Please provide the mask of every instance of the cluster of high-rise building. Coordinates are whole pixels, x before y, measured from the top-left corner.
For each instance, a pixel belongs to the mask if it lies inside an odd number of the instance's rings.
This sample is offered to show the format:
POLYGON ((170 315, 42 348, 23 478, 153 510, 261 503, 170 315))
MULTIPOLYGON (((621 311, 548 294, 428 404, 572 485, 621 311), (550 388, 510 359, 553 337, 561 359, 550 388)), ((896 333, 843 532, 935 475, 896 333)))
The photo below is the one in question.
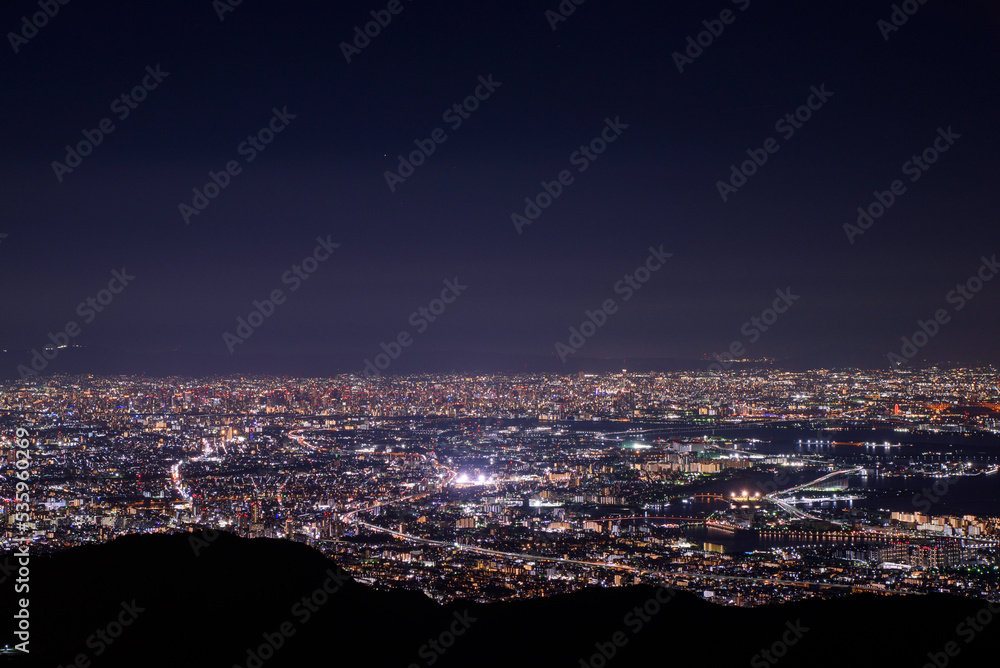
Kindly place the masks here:
POLYGON ((975 537, 997 533, 999 528, 995 522, 988 519, 983 519, 970 515, 960 517, 952 516, 931 516, 918 512, 911 513, 907 512, 893 511, 890 516, 892 521, 900 526, 921 531, 939 533, 945 536, 966 536, 975 537))

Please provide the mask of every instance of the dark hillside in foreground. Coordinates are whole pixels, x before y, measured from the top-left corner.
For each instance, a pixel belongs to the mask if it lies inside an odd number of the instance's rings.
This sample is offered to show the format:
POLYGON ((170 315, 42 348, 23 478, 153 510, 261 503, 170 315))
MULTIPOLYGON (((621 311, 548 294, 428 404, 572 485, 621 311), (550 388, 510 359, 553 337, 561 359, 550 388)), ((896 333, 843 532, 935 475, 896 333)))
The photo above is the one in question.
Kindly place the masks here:
MULTIPOLYGON (((321 554, 303 544, 267 539, 247 540, 221 533, 196 555, 191 540, 203 534, 139 535, 31 560, 31 666, 207 666, 218 668, 276 666, 616 666, 922 666, 930 661, 927 653, 938 654, 939 666, 992 666, 1000 648, 1000 622, 976 627, 962 621, 987 607, 983 601, 942 596, 908 597, 855 596, 749 609, 720 607, 687 593, 672 593, 647 587, 590 589, 559 597, 493 604, 457 603, 441 606, 417 591, 377 591, 353 581, 321 554), (261 663, 250 658, 249 649, 268 658, 261 663), (950 640, 957 655, 950 659, 945 653, 950 640), (774 662, 760 653, 775 648, 774 662), (271 657, 265 639, 278 646, 271 657), (600 647, 614 657, 601 661, 600 647)), ((5 642, 13 625, 13 577, 1 585, 5 642)), ((23 665, 24 657, 6 660, 23 665)), ((983 621, 994 614, 980 611, 983 621)))

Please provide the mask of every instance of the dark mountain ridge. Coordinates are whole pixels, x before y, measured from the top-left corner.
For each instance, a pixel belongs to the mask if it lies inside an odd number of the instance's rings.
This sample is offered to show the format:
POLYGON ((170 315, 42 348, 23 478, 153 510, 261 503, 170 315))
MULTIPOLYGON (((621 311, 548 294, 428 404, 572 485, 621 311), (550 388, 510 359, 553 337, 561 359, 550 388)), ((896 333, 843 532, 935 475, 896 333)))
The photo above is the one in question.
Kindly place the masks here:
MULTIPOLYGON (((127 536, 105 544, 75 548, 51 556, 31 558, 30 591, 31 634, 29 664, 43 666, 198 666, 254 668, 285 666, 546 666, 587 667, 689 664, 704 666, 936 666, 991 666, 1000 648, 1000 605, 950 596, 891 596, 857 595, 753 608, 721 607, 690 593, 650 587, 594 588, 549 598, 486 604, 459 601, 441 605, 419 592, 399 589, 380 591, 357 582, 319 552, 301 543, 200 532, 127 536)), ((1 586, 5 641, 10 643, 15 600, 12 576, 1 586)))

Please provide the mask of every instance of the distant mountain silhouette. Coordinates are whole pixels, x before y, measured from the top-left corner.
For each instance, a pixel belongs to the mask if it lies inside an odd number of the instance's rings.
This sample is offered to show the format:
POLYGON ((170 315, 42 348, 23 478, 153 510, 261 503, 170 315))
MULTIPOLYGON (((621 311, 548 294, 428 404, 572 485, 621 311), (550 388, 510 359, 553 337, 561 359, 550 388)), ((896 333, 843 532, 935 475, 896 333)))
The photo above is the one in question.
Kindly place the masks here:
MULTIPOLYGON (((360 354, 284 352, 276 353, 259 353, 243 349, 234 354, 166 350, 157 352, 91 347, 61 349, 55 359, 46 363, 40 376, 56 374, 141 375, 156 377, 179 376, 197 377, 251 374, 316 378, 364 372, 365 356, 360 354)), ((583 352, 569 356, 564 364, 556 355, 527 355, 466 352, 454 350, 440 352, 412 350, 392 361, 384 373, 391 375, 434 373, 511 373, 612 373, 627 369, 631 372, 649 372, 708 371, 714 360, 649 357, 607 358, 586 357, 583 352)), ((735 370, 753 368, 799 371, 824 368, 890 369, 890 364, 881 349, 853 347, 824 347, 765 363, 739 362, 729 367, 735 370)), ((0 381, 20 378, 18 367, 31 368, 32 351, 8 350, 0 353, 0 381)), ((925 359, 915 359, 907 366, 920 367, 930 365, 925 359)), ((946 363, 974 365, 985 362, 970 359, 946 363)))
MULTIPOLYGON (((1000 620, 975 628, 958 626, 987 607, 982 601, 940 595, 899 597, 864 595, 753 608, 720 607, 690 593, 655 589, 651 587, 591 588, 564 596, 489 604, 457 602, 442 606, 417 591, 379 591, 353 581, 316 550, 299 543, 198 532, 124 537, 103 545, 79 547, 48 557, 32 557, 30 586, 31 636, 29 657, 6 658, 5 662, 43 666, 213 667, 226 668, 361 666, 369 667, 592 666, 924 666, 936 655, 939 666, 994 666, 1000 644, 1000 620)), ((9 642, 15 600, 11 577, 2 586, 3 638, 9 642)))
MULTIPOLYGON (((61 349, 55 359, 47 363, 40 375, 62 374, 134 374, 158 377, 179 375, 201 377, 215 375, 252 374, 306 377, 324 377, 350 373, 361 374, 365 368, 365 356, 339 353, 258 353, 242 350, 232 355, 182 351, 141 352, 95 347, 61 349)), ((436 352, 408 351, 390 364, 385 373, 393 375, 426 373, 562 373, 619 371, 623 368, 641 371, 695 370, 707 366, 708 361, 663 359, 602 359, 574 356, 563 363, 556 356, 471 353, 458 351, 436 352)), ((0 379, 20 378, 18 367, 31 368, 32 351, 9 351, 0 354, 0 379)))

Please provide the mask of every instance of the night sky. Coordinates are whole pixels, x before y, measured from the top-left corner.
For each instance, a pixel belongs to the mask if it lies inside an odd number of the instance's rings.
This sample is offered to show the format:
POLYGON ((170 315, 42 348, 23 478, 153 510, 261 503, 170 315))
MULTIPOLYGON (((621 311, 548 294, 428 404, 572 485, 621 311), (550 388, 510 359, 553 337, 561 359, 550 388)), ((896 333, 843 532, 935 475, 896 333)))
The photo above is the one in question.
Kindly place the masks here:
POLYGON ((564 0, 531 2, 312 2, 220 1, 69 2, 28 29, 39 2, 11 0, 0 13, 4 33, 0 243, 2 377, 12 377, 72 322, 80 349, 59 350, 41 373, 82 371, 168 373, 264 372, 315 375, 360 370, 394 341, 407 341, 385 372, 706 367, 712 355, 742 345, 748 357, 773 357, 790 366, 859 365, 886 368, 923 321, 942 321, 907 362, 1000 362, 1000 280, 972 281, 971 300, 956 294, 1000 249, 999 7, 988 0, 907 2, 906 23, 892 25, 893 3, 721 0, 678 3, 564 0), (277 289, 282 300, 240 343, 225 336, 277 289), (895 201, 865 229, 844 229, 878 198, 895 201), (559 194, 529 223, 517 222, 544 187, 559 194), (615 311, 575 341, 570 334, 610 299, 615 311), (936 142, 947 149, 921 169, 910 162, 936 142), (119 293, 101 292, 121 269, 134 277, 119 293), (795 295, 774 319, 765 313, 781 290, 795 295), (434 147, 411 172, 399 162, 419 148, 434 147), (388 17, 374 37, 357 38, 355 27, 388 17), (227 186, 199 200, 212 171, 227 186), (755 154, 748 178, 731 174, 755 154), (92 311, 86 299, 112 299, 92 311), (82 142, 86 157, 66 156, 82 142), (320 239, 337 248, 314 253, 320 239), (671 257, 650 260, 650 247, 671 257))

